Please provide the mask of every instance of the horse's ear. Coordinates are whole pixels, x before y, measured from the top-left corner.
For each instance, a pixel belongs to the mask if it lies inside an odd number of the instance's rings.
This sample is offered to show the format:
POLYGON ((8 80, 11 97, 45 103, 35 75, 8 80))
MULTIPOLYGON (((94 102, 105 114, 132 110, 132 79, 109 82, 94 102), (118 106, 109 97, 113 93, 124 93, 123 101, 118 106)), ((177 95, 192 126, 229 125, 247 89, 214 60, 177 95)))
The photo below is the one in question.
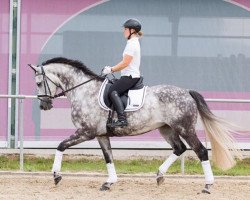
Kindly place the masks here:
POLYGON ((29 68, 30 66, 32 70, 33 69, 36 74, 37 70, 36 68, 38 67, 31 65, 33 64, 28 64, 29 68))

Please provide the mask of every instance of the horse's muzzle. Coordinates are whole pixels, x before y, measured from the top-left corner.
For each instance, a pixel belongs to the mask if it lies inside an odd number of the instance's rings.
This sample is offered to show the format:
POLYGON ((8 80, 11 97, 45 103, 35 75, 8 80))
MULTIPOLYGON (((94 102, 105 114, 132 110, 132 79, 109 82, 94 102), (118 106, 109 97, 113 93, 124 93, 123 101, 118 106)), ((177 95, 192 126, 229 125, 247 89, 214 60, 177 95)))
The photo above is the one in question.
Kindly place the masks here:
POLYGON ((44 99, 40 99, 40 109, 43 110, 51 110, 49 109, 53 108, 52 101, 50 98, 42 98, 44 99))

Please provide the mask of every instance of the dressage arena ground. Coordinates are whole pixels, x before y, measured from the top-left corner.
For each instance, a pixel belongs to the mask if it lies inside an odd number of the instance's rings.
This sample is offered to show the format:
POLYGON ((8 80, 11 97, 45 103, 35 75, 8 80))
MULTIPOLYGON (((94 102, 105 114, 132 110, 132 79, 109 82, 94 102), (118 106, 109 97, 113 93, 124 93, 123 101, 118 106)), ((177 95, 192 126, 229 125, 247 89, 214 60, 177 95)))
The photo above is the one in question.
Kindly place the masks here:
POLYGON ((39 200, 50 200, 79 199, 96 200, 100 199, 109 200, 161 200, 165 199, 172 200, 180 199, 184 200, 191 199, 189 200, 200 199, 205 200, 209 199, 224 200, 250 200, 250 177, 217 177, 216 182, 211 190, 212 194, 204 194, 200 192, 204 185, 204 178, 201 176, 187 176, 184 178, 177 175, 175 176, 166 176, 165 182, 159 188, 156 184, 155 177, 153 174, 147 175, 120 175, 119 180, 112 188, 110 191, 100 192, 99 188, 106 179, 105 175, 97 174, 65 174, 58 186, 54 186, 52 177, 50 173, 38 173, 34 174, 26 173, 10 173, 2 172, 0 175, 0 199, 7 200, 15 199, 22 200, 32 199, 39 200))

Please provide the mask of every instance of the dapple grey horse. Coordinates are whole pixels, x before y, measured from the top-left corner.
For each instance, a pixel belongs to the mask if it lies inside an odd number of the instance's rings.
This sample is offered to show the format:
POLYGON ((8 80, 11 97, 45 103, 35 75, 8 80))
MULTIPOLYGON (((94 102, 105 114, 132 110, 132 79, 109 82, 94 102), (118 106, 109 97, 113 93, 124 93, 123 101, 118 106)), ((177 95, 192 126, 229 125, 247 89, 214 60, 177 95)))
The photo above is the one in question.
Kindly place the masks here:
POLYGON ((54 176, 55 185, 60 181, 62 177, 60 173, 63 153, 67 148, 92 139, 97 138, 103 152, 107 167, 108 175, 107 181, 101 186, 101 190, 108 190, 117 180, 117 176, 113 160, 110 142, 110 136, 116 136, 118 137, 139 135, 153 130, 158 129, 165 140, 170 144, 173 149, 173 153, 167 158, 159 168, 156 176, 157 184, 160 185, 164 180, 164 175, 173 162, 177 160, 180 155, 186 151, 186 147, 181 138, 183 138, 190 147, 197 155, 201 162, 205 177, 205 186, 202 191, 206 193, 210 193, 210 188, 214 181, 207 150, 198 139, 195 130, 198 114, 199 114, 203 123, 205 131, 210 140, 212 149, 212 156, 214 164, 223 169, 228 169, 235 165, 235 156, 241 156, 231 135, 231 124, 213 114, 208 107, 204 99, 198 92, 169 85, 159 85, 148 88, 143 107, 139 111, 127 113, 128 127, 114 129, 113 133, 108 133, 106 127, 108 112, 98 105, 98 93, 104 78, 94 73, 79 61, 58 57, 46 61, 41 66, 29 65, 35 72, 35 77, 41 109, 48 110, 52 108, 52 99, 61 96, 57 94, 59 87, 63 92, 60 94, 65 94, 71 104, 71 113, 72 121, 77 129, 75 133, 60 143, 57 149, 52 171, 54 176))

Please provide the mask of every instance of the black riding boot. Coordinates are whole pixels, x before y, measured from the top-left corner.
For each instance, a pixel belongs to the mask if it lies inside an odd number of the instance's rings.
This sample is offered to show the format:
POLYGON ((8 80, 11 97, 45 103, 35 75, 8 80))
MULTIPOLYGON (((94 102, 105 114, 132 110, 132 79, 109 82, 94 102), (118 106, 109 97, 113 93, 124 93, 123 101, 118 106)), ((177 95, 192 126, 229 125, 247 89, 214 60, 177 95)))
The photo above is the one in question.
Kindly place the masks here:
POLYGON ((118 93, 116 92, 118 91, 114 91, 110 94, 110 98, 117 113, 118 119, 115 123, 114 121, 112 124, 109 125, 113 128, 118 127, 123 127, 128 125, 125 113, 124 112, 124 106, 122 101, 118 93))

